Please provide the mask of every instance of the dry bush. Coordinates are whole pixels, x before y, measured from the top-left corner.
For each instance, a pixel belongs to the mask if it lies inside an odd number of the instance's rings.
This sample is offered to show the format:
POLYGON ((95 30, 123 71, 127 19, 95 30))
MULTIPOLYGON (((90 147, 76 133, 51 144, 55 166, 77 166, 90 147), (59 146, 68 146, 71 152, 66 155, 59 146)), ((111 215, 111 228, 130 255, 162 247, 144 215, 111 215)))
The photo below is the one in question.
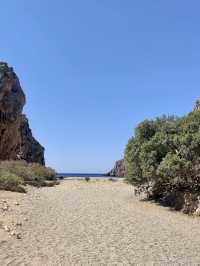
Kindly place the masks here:
POLYGON ((55 181, 56 180, 56 173, 53 169, 34 163, 28 163, 25 161, 14 161, 10 160, 12 161, 1 161, 0 164, 0 189, 15 191, 21 192, 25 192, 25 189, 21 186, 27 184, 39 187, 44 186, 49 186, 57 184, 55 181), (48 181, 54 181, 52 184, 48 181))
POLYGON ((11 191, 20 192, 24 193, 25 191, 24 186, 23 188, 24 183, 23 179, 15 174, 12 173, 5 170, 0 170, 0 189, 3 190, 7 190, 11 191))

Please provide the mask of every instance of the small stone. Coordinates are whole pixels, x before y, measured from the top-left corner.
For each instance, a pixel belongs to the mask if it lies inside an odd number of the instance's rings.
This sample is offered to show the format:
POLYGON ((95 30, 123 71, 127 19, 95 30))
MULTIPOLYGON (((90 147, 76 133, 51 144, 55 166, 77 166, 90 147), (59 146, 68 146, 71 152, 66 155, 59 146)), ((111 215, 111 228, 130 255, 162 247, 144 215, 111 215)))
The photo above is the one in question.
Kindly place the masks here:
POLYGON ((14 203, 16 204, 14 205, 19 206, 19 203, 17 202, 14 203))
POLYGON ((10 232, 10 228, 6 225, 5 227, 4 225, 4 229, 6 232, 10 232))
POLYGON ((17 239, 21 239, 22 237, 21 233, 17 233, 16 236, 17 239))
POLYGON ((197 208, 195 212, 196 217, 197 216, 200 216, 200 208, 197 208))
POLYGON ((9 210, 8 209, 8 206, 6 205, 7 206, 3 206, 2 210, 5 211, 9 210))
POLYGON ((15 236, 16 234, 15 230, 14 232, 13 230, 10 234, 11 236, 15 236))
POLYGON ((20 222, 18 222, 14 225, 17 226, 22 226, 22 223, 20 222))

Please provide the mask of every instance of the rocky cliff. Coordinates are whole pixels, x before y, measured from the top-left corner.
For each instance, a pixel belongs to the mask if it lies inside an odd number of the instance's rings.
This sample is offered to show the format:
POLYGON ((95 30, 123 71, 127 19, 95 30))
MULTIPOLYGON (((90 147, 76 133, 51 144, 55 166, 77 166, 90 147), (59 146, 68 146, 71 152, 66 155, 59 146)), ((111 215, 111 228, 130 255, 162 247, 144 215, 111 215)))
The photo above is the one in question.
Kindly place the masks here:
POLYGON ((116 162, 114 168, 107 174, 110 176, 120 177, 124 177, 125 173, 127 169, 127 165, 124 159, 120 160, 116 162))
POLYGON ((35 162, 39 163, 43 165, 45 164, 44 157, 44 149, 37 140, 33 137, 31 129, 30 129, 27 117, 24 115, 22 115, 21 120, 20 128, 21 140, 21 148, 19 145, 19 152, 21 152, 23 159, 27 161, 28 162, 35 162))
POLYGON ((14 68, 9 67, 7 63, 0 62, 0 160, 19 159, 23 159, 29 162, 37 162, 44 165, 44 149, 34 138, 29 127, 28 121, 26 117, 22 114, 23 108, 25 104, 25 95, 22 89, 18 78, 13 69, 14 68))

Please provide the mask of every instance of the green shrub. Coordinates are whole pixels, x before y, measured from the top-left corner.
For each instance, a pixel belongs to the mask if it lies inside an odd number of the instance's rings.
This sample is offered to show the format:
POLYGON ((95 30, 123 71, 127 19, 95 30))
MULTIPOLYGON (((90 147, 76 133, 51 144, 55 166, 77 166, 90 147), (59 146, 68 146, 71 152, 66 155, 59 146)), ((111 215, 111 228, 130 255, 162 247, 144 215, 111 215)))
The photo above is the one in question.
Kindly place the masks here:
POLYGON ((50 183, 47 181, 55 181, 56 179, 56 173, 53 169, 34 163, 28 163, 25 161, 14 161, 10 160, 12 161, 1 161, 0 164, 0 172, 1 176, 0 181, 0 189, 4 189, 8 190, 17 191, 23 192, 21 188, 22 184, 26 185, 27 184, 39 187, 44 186, 50 186, 53 184, 57 184, 54 182, 50 183))
POLYGON ((16 161, 12 160, 10 161, 1 161, 0 164, 0 169, 8 171, 21 177, 23 180, 28 181, 34 179, 35 174, 34 173, 31 169, 30 165, 25 161, 16 161))
POLYGON ((188 190, 186 191, 200 192, 200 110, 196 110, 185 117, 179 118, 172 116, 165 116, 152 120, 146 120, 140 124, 135 131, 135 136, 130 139, 126 147, 125 154, 125 159, 128 165, 128 169, 126 173, 126 180, 135 186, 139 191, 145 191, 152 196, 160 198, 170 192, 188 190))
POLYGON ((25 184, 24 183, 23 179, 15 174, 9 172, 5 170, 0 170, 0 189, 2 190, 6 190, 18 192, 25 192, 25 189, 21 186, 25 184))
POLYGON ((29 166, 31 170, 34 174, 36 177, 45 179, 46 180, 55 180, 56 178, 56 173, 53 169, 49 167, 45 167, 39 164, 33 163, 29 165, 29 166))

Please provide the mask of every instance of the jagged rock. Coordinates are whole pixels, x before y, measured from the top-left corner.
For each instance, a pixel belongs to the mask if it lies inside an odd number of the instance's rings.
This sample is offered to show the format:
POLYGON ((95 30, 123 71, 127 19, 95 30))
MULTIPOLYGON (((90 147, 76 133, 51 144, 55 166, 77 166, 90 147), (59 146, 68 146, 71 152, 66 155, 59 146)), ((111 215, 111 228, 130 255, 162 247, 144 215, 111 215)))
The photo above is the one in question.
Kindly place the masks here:
POLYGON ((20 128, 21 137, 21 141, 19 149, 21 149, 22 157, 22 159, 26 160, 28 162, 35 162, 39 163, 43 165, 45 164, 44 157, 44 147, 42 147, 38 141, 33 137, 31 129, 30 129, 27 117, 24 115, 22 115, 21 123, 20 128))
POLYGON ((44 165, 44 148, 33 138, 28 122, 27 118, 22 114, 23 108, 25 104, 25 95, 21 87, 19 80, 17 76, 13 70, 13 68, 9 67, 7 63, 0 62, 0 160, 20 159, 24 159, 29 162, 36 162, 44 165))
POLYGON ((6 63, 0 63, 0 160, 12 159, 16 159, 17 150, 17 146, 20 141, 20 133, 19 128, 21 119, 21 115, 25 101, 25 96, 23 92, 18 79, 12 68, 9 68, 6 63))
POLYGON ((114 167, 108 174, 108 176, 123 177, 124 177, 125 173, 127 169, 127 164, 123 158, 122 160, 120 160, 116 162, 114 167))

